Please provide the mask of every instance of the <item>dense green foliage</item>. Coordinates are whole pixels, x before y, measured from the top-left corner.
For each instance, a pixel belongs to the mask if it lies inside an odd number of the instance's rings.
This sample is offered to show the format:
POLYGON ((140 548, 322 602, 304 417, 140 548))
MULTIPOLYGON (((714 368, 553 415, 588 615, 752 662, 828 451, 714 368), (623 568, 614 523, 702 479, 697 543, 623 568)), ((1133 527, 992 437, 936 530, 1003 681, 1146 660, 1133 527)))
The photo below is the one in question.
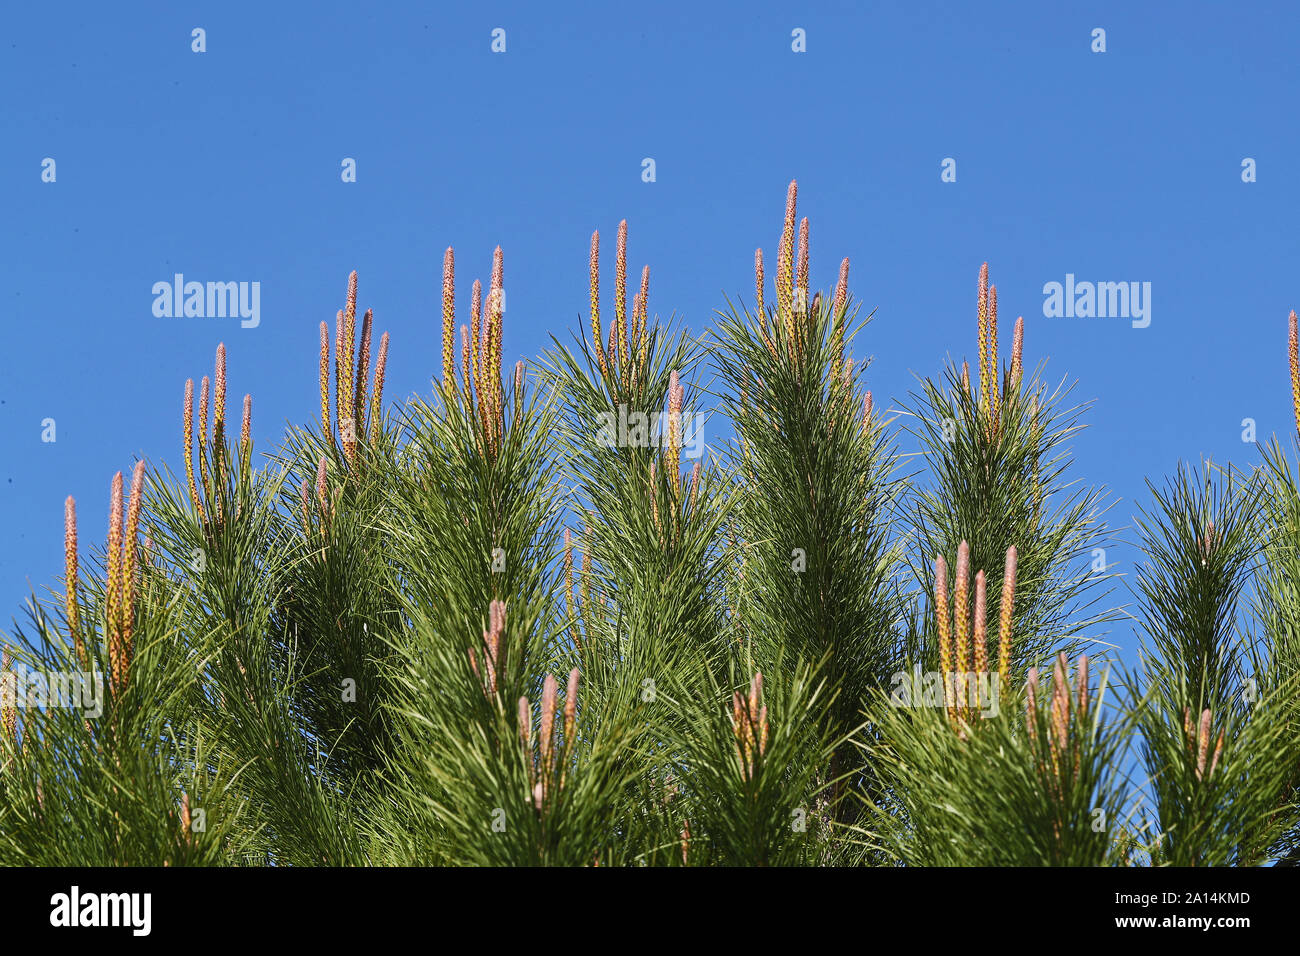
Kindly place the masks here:
POLYGON ((160 462, 137 467, 129 496, 115 483, 113 525, 103 552, 81 560, 69 501, 69 579, 5 636, 7 694, 0 727, 0 863, 12 865, 1252 865, 1300 857, 1300 479, 1277 442, 1252 474, 1193 464, 1153 491, 1138 529, 1145 558, 1127 587, 1107 564, 1106 495, 1072 476, 1068 445, 1088 411, 1023 363, 1020 325, 1009 363, 998 358, 996 292, 980 277, 978 374, 951 364, 887 414, 864 389, 865 364, 848 358, 871 328, 847 293, 847 261, 833 295, 807 297, 807 225, 796 231, 792 184, 775 284, 758 268, 756 303, 728 307, 699 338, 649 315, 646 277, 628 309, 624 233, 620 231, 612 323, 601 326, 594 236, 591 315, 532 364, 501 375, 500 253, 486 304, 477 285, 457 364, 452 257, 445 266, 442 379, 424 396, 383 408, 384 339, 371 376, 371 314, 356 339, 355 276, 331 346, 321 325, 321 421, 291 431, 269 456, 225 434, 225 349, 218 354, 210 432, 205 378, 194 450, 192 385, 187 388, 183 479, 160 462), (45 701, 53 675, 103 674, 98 713, 45 701), (1108 627, 1131 619, 1139 636, 1138 663, 1115 655, 1108 627))

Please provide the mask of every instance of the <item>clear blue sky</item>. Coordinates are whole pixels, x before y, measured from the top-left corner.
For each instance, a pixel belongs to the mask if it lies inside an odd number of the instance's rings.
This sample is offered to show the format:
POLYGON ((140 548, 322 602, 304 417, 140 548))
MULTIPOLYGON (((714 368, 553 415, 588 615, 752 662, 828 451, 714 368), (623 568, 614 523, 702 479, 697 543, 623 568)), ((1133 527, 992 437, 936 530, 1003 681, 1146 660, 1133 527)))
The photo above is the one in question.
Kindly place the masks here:
MULTIPOLYGON (((1098 403, 1077 446, 1077 474, 1119 495, 1115 523, 1127 525, 1147 475, 1162 479, 1182 459, 1255 460, 1240 421, 1254 417, 1261 437, 1291 430, 1285 316, 1300 303, 1298 17, 1292 4, 659 3, 648 5, 359 3, 11 4, 1 45, 0 270, 5 355, 0 387, 0 622, 61 573, 62 499, 77 497, 84 543, 103 541, 110 476, 139 456, 178 463, 183 381, 209 374, 218 341, 228 346, 231 415, 251 390, 259 451, 316 411, 317 324, 341 307, 348 270, 360 271, 360 301, 392 335, 388 396, 426 390, 438 363, 441 250, 454 244, 465 311, 470 279, 488 276, 495 244, 506 250, 506 365, 569 333, 585 308, 589 233, 601 229, 608 262, 618 219, 629 219, 631 269, 652 265, 651 307, 703 330, 725 294, 750 296, 754 247, 774 249, 788 180, 800 180, 800 212, 811 217, 813 285, 831 287, 840 257, 853 259, 852 291, 879 315, 863 344, 876 358, 868 379, 879 403, 906 394, 916 373, 935 374, 947 354, 973 356, 976 271, 989 260, 1005 329, 1025 314, 1028 361, 1079 380, 1078 395, 1098 403), (232 319, 154 318, 152 284, 179 272, 197 280, 261 282, 261 326, 244 330, 232 319), (1126 319, 1044 318, 1042 285, 1070 273, 1082 280, 1151 282, 1152 325, 1135 330, 1126 319), (340 182, 342 158, 357 159, 358 182, 340 182), (1241 182, 1242 158, 1257 160, 1258 182, 1241 182), (206 29, 207 53, 191 53, 192 28, 206 29), (957 182, 940 182, 943 158, 957 159, 957 182), (807 53, 791 52, 792 29, 807 30, 807 53), (41 182, 43 158, 57 160, 57 182, 41 182), (657 182, 641 182, 642 158, 656 160, 657 182), (57 442, 42 443, 42 419, 57 420, 57 442), (495 27, 506 29, 506 53, 490 52, 495 27), (1106 53, 1090 52, 1095 27, 1106 29, 1106 53)), ((1109 558, 1129 573, 1137 553, 1121 546, 1109 558)))

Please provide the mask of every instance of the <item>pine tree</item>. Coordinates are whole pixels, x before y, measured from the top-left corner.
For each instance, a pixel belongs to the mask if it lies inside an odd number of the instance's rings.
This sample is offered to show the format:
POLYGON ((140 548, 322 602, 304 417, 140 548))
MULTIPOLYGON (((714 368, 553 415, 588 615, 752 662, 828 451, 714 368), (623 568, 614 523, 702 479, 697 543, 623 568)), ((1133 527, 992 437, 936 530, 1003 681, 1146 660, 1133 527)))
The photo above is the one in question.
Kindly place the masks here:
MULTIPOLYGON (((503 369, 504 257, 458 302, 455 251, 444 254, 440 374, 425 395, 384 403, 390 337, 359 304, 354 272, 333 325, 319 324, 319 418, 290 429, 274 450, 254 456, 249 394, 236 437, 227 418, 227 349, 219 347, 212 376, 184 382, 179 467, 140 460, 110 482, 110 524, 103 549, 87 550, 73 499, 66 501, 64 578, 4 635, 0 677, 0 863, 34 865, 1252 865, 1300 860, 1300 481, 1289 450, 1275 438, 1253 470, 1185 464, 1152 488, 1138 525, 1143 559, 1119 607, 1105 490, 1079 484, 1069 449, 1089 410, 1025 359, 1025 323, 1016 321, 1009 356, 1000 353, 997 290, 982 267, 975 300, 977 358, 948 364, 892 410, 868 389, 869 362, 855 352, 871 333, 841 261, 834 290, 811 288, 810 233, 790 183, 773 277, 757 251, 753 302, 729 303, 698 336, 650 311, 650 267, 629 296, 627 222, 616 229, 612 298, 592 234, 589 312, 536 360, 503 369), (1139 642, 1123 657, 1111 627, 1134 620, 1139 642)), ((1291 386, 1300 436, 1300 341, 1290 314, 1291 386)))

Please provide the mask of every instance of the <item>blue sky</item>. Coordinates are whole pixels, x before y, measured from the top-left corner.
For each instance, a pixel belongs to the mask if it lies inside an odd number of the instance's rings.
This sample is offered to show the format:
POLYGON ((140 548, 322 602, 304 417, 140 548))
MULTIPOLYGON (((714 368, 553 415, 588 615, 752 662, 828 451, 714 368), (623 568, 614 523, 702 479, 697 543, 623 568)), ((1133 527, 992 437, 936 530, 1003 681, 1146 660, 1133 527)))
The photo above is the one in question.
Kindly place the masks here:
MULTIPOLYGON (((1076 445, 1076 474, 1120 497, 1113 522, 1126 526, 1150 476, 1162 482, 1180 460, 1256 461, 1240 422, 1254 418, 1261 438, 1291 430, 1285 316, 1300 303, 1297 17, 1291 4, 1124 4, 767 3, 612 5, 246 4, 145 3, 54 12, 35 3, 14 6, 0 48, 4 134, 0 157, 0 285, 6 358, 0 392, 0 622, 61 573, 63 497, 77 497, 83 542, 103 541, 110 477, 139 456, 178 463, 183 381, 210 373, 217 342, 228 346, 231 408, 252 391, 258 450, 315 413, 318 323, 341 307, 348 271, 360 272, 360 302, 392 336, 387 396, 425 391, 438 363, 441 250, 455 245, 464 306, 472 277, 488 278, 494 246, 505 249, 507 366, 570 334, 585 308, 589 233, 599 227, 609 252, 619 218, 629 219, 631 269, 651 264, 651 308, 702 332, 727 295, 751 296, 754 247, 775 248, 788 180, 800 180, 800 213, 811 217, 813 286, 831 287, 841 256, 853 260, 852 290, 878 317, 858 346, 875 356, 868 378, 878 404, 899 398, 951 355, 973 357, 976 272, 989 260, 1004 329, 1025 315, 1027 363, 1050 357, 1049 374, 1079 380, 1077 395, 1097 402, 1076 445), (179 272, 199 281, 260 281, 261 325, 244 330, 235 319, 155 318, 151 286, 179 272), (1078 280, 1151 282, 1151 326, 1136 330, 1126 318, 1044 318, 1044 283, 1078 280), (343 157, 357 160, 357 183, 340 181, 343 157), (206 53, 191 52, 192 28, 206 30, 206 53), (944 158, 957 160, 957 182, 940 181, 944 158), (506 30, 506 53, 490 51, 492 29, 506 30), (1093 28, 1106 30, 1106 53, 1091 52, 1093 28), (1242 183, 1244 158, 1256 160, 1258 182, 1242 183), (41 442, 44 418, 56 419, 57 441, 41 442), (807 52, 791 51, 793 29, 806 30, 807 52), (656 182, 641 181, 643 158, 656 160, 656 182), (41 182, 44 158, 56 160, 57 181, 41 182)), ((1119 546, 1107 557, 1129 574, 1135 550, 1119 546)))

